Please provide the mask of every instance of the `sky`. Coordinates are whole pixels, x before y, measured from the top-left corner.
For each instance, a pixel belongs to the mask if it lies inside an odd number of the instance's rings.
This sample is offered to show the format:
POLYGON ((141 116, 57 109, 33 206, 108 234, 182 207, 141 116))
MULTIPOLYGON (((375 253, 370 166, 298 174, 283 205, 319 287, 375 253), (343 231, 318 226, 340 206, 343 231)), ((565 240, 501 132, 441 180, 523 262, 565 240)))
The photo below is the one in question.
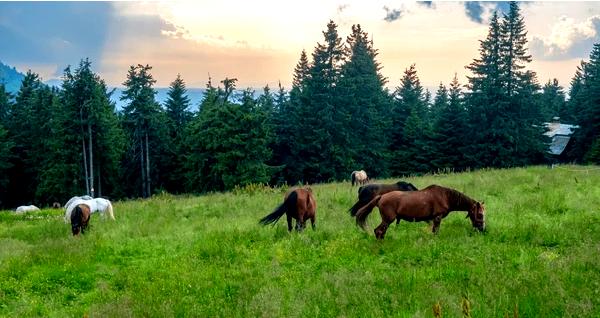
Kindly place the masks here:
MULTIPOLYGON (((267 85, 276 89, 279 80, 286 89, 290 87, 294 68, 303 49, 310 55, 317 44, 324 42, 322 33, 330 19, 337 23, 340 36, 345 39, 354 24, 360 24, 373 40, 374 46, 379 51, 378 60, 383 67, 382 73, 388 80, 387 86, 392 89, 399 85, 404 70, 414 63, 423 86, 434 88, 441 82, 448 85, 455 73, 463 85, 469 72, 464 67, 478 57, 479 41, 486 38, 491 11, 507 12, 507 2, 427 2, 340 0, 310 0, 296 1, 266 0, 197 1, 103 2, 0 2, 0 61, 24 72, 29 69, 40 74, 44 80, 60 78, 66 65, 77 65, 80 59, 90 57, 94 69, 111 86, 123 86, 129 65, 150 64, 158 87, 167 87, 179 73, 190 87, 205 87, 210 75, 214 84, 226 77, 238 79, 238 88, 261 88, 267 85)), ((534 60, 527 68, 537 72, 540 84, 556 77, 562 86, 567 87, 580 61, 588 59, 594 43, 600 43, 600 2, 519 2, 528 33, 529 51, 534 60)))

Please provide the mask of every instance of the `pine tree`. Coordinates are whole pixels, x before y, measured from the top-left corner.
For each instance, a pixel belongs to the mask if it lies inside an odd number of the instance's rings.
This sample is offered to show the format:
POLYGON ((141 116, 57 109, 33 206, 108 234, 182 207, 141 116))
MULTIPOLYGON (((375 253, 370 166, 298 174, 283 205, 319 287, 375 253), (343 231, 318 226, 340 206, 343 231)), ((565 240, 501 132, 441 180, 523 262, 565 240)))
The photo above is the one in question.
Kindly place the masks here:
POLYGON ((191 119, 192 115, 189 110, 190 104, 190 100, 187 94, 186 84, 179 74, 178 74, 175 80, 170 85, 167 94, 167 99, 165 103, 165 109, 169 125, 169 133, 172 138, 176 139, 181 132, 191 119))
POLYGON ((164 105, 168 128, 168 141, 165 147, 166 157, 164 169, 164 185, 167 191, 177 193, 184 191, 181 181, 184 179, 182 156, 178 155, 182 152, 184 139, 183 133, 190 122, 192 118, 192 113, 189 109, 190 105, 190 100, 187 94, 186 84, 179 74, 176 78, 170 85, 167 99, 164 105))
POLYGON ((425 172, 429 170, 429 163, 431 155, 431 127, 428 121, 428 112, 426 98, 418 77, 415 65, 414 64, 405 70, 400 86, 396 88, 395 94, 395 99, 393 123, 394 130, 392 135, 393 141, 391 147, 393 162, 391 167, 393 175, 405 175, 420 172, 425 172))
POLYGON ((433 121, 437 120, 441 111, 447 107, 448 101, 448 91, 445 85, 444 85, 440 82, 439 86, 434 99, 434 102, 431 109, 431 117, 433 121))
POLYGON ((565 95, 562 88, 559 84, 556 78, 547 82, 542 89, 542 93, 540 96, 540 111, 543 121, 551 121, 555 117, 561 117, 561 121, 565 121, 561 116, 565 111, 566 100, 565 95))
POLYGON ((273 169, 273 174, 270 183, 275 185, 282 184, 291 179, 286 170, 285 165, 290 159, 290 151, 292 139, 290 135, 291 127, 293 125, 291 107, 291 103, 290 96, 279 81, 278 87, 278 91, 275 97, 274 104, 274 110, 271 117, 273 136, 273 140, 270 146, 272 154, 272 160, 268 163, 273 169))
POLYGON ((110 94, 103 80, 91 69, 92 63, 86 59, 80 61, 78 68, 73 73, 69 66, 65 69, 61 95, 63 107, 55 107, 55 112, 60 115, 53 118, 61 132, 56 136, 55 147, 65 147, 75 148, 71 145, 78 145, 79 152, 70 154, 65 159, 63 154, 58 154, 54 161, 63 161, 64 167, 53 169, 60 171, 52 172, 52 177, 47 177, 47 187, 52 190, 48 193, 57 193, 56 189, 64 189, 66 193, 61 192, 61 200, 66 200, 74 193, 86 193, 93 196, 119 195, 121 190, 119 185, 120 163, 123 154, 125 141, 122 129, 119 125, 114 105, 110 100, 110 94))
POLYGON ((462 101, 460 85, 456 73, 450 85, 450 87, 444 103, 439 103, 440 106, 433 130, 434 147, 433 151, 435 155, 432 161, 432 165, 437 169, 459 171, 466 169, 464 152, 465 142, 468 138, 466 127, 466 112, 462 101))
POLYGON ((7 121, 8 121, 11 108, 11 104, 12 97, 10 93, 6 90, 4 84, 0 84, 0 124, 6 125, 7 121))
POLYGON ((509 11, 500 24, 495 13, 492 17, 487 38, 481 42, 480 49, 481 57, 466 67, 474 74, 469 79, 467 98, 467 106, 469 113, 469 129, 475 132, 470 147, 466 151, 469 155, 469 164, 478 167, 488 166, 507 167, 541 162, 544 158, 544 139, 537 93, 539 89, 534 71, 525 71, 526 63, 531 62, 531 56, 527 55, 526 46, 527 42, 524 23, 516 3, 511 2, 509 11))
POLYGON ((294 106, 294 118, 298 120, 292 133, 295 142, 291 157, 292 161, 287 164, 302 181, 309 182, 314 182, 340 178, 349 170, 350 163, 344 152, 348 142, 348 132, 344 127, 343 112, 339 111, 336 87, 340 75, 341 65, 343 61, 343 46, 337 32, 337 25, 331 20, 327 26, 327 30, 323 32, 325 43, 317 45, 312 55, 313 62, 309 69, 308 77, 303 80, 304 86, 300 92, 298 107, 294 106))
POLYGON ((469 128, 473 133, 470 140, 470 144, 466 149, 467 164, 472 167, 501 166, 501 161, 496 160, 506 155, 506 141, 510 139, 507 129, 503 124, 507 119, 506 109, 507 102, 503 92, 503 86, 501 82, 501 75, 502 59, 500 47, 500 27, 496 11, 491 18, 487 38, 480 42, 480 58, 475 60, 466 68, 474 74, 468 77, 469 82, 467 86, 469 90, 466 94, 466 103, 469 119, 469 128))
POLYGON ((579 79, 577 72, 574 81, 579 87, 572 87, 571 92, 575 92, 574 96, 571 96, 572 109, 576 116, 577 123, 580 127, 573 136, 573 148, 570 155, 581 161, 598 164, 600 162, 600 59, 600 44, 595 44, 590 54, 590 58, 588 62, 582 63, 582 71, 579 79))
POLYGON ((310 66, 307 55, 305 50, 302 50, 299 61, 294 70, 293 81, 293 87, 301 91, 303 86, 305 85, 305 81, 309 78, 310 74, 310 66))
POLYGON ((155 99, 156 92, 153 88, 155 81, 150 73, 152 66, 139 64, 135 66, 131 66, 127 75, 127 80, 123 83, 126 87, 121 98, 129 103, 123 108, 124 123, 132 141, 129 147, 129 157, 124 168, 129 175, 125 176, 129 184, 137 184, 141 197, 149 197, 152 193, 152 183, 156 187, 163 187, 159 182, 162 178, 161 171, 164 166, 164 151, 167 133, 166 128, 166 116, 155 99))
POLYGON ((266 123, 268 117, 264 109, 259 106, 253 98, 254 92, 248 88, 242 94, 242 105, 229 102, 226 97, 235 86, 235 79, 224 80, 225 89, 214 89, 210 86, 202 104, 199 115, 195 118, 191 126, 186 140, 190 147, 188 155, 187 166, 193 169, 188 169, 188 186, 197 192, 230 190, 237 185, 244 185, 252 183, 268 183, 270 174, 269 167, 265 163, 269 160, 271 154, 268 146, 271 136, 266 123))
POLYGON ((38 75, 30 71, 28 71, 22 81, 21 86, 16 96, 14 105, 12 103, 7 123, 8 137, 13 143, 10 166, 12 166, 7 173, 9 180, 9 184, 7 187, 7 205, 12 206, 21 205, 25 202, 33 202, 37 185, 36 182, 39 172, 39 166, 34 157, 40 150, 36 148, 46 136, 40 134, 40 129, 39 124, 45 121, 39 116, 43 115, 37 112, 39 106, 39 92, 43 85, 40 80, 38 75))
POLYGON ((346 156, 350 158, 354 169, 363 169, 369 172, 369 176, 386 176, 390 173, 388 168, 389 156, 388 150, 389 146, 391 122, 388 115, 392 105, 391 99, 384 87, 387 80, 380 73, 381 67, 376 58, 378 54, 367 34, 359 25, 353 25, 351 34, 347 37, 345 54, 347 62, 343 65, 339 82, 336 88, 339 98, 338 109, 346 123, 345 127, 348 132, 349 141, 346 147, 346 156))
POLYGON ((535 72, 526 69, 526 65, 531 62, 531 55, 527 55, 527 35, 523 18, 516 2, 511 2, 508 15, 504 16, 501 26, 501 46, 503 58, 501 73, 508 103, 507 113, 509 117, 508 134, 512 136, 510 153, 512 151, 511 158, 505 158, 505 164, 512 165, 524 165, 543 162, 546 151, 542 116, 540 110, 538 94, 540 87, 537 81, 535 72))
POLYGON ((0 208, 7 208, 6 202, 7 198, 7 189, 9 182, 9 170, 12 166, 11 160, 11 153, 14 143, 9 139, 8 132, 5 127, 9 114, 9 109, 11 108, 10 97, 9 93, 5 91, 4 85, 0 84, 0 208))

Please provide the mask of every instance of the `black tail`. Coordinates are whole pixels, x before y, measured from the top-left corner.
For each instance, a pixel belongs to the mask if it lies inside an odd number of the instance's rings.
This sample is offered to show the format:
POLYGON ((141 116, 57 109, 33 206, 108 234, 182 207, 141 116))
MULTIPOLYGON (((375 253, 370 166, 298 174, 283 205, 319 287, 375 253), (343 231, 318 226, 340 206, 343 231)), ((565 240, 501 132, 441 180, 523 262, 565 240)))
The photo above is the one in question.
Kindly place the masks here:
POLYGON ((378 203, 382 195, 378 195, 373 199, 366 205, 358 210, 356 217, 356 223, 362 227, 364 229, 366 229, 366 220, 368 216, 372 211, 373 209, 378 203))
POLYGON ((356 181, 355 174, 355 173, 354 171, 351 175, 351 180, 352 186, 354 186, 356 181))
POLYGON ((294 207, 296 203, 297 199, 297 193, 294 191, 287 197, 285 201, 281 204, 270 214, 266 216, 259 221, 259 224, 263 225, 267 225, 272 223, 276 223, 286 212, 294 207))
POLYGON ((359 209, 366 205, 367 204, 371 201, 372 197, 367 197, 365 201, 365 198, 359 198, 359 199, 349 210, 351 216, 354 217, 355 217, 359 209))
POLYGON ((359 200, 349 209, 350 215, 353 217, 355 217, 358 210, 365 205, 370 202, 375 195, 369 186, 363 186, 359 188, 358 193, 359 200))

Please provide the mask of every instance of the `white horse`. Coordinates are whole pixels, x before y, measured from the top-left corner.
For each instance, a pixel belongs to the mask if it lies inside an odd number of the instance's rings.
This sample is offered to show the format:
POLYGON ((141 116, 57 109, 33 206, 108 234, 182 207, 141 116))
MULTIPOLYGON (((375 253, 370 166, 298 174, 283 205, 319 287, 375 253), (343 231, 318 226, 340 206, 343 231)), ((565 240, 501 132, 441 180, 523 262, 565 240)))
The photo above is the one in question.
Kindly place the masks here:
POLYGON ((352 182, 352 186, 354 186, 355 184, 359 185, 357 184, 363 185, 367 183, 369 179, 365 171, 363 170, 359 170, 361 171, 353 171, 351 175, 352 182))
POLYGON ((16 208, 15 212, 18 213, 23 213, 31 211, 40 211, 40 209, 34 205, 30 205, 26 206, 20 206, 16 208))
POLYGON ((66 211, 72 203, 76 200, 90 200, 94 199, 90 196, 88 195, 84 195, 82 196, 75 196, 68 200, 67 203, 66 202, 64 206, 65 208, 66 211))
MULTIPOLYGON (((110 201, 106 199, 102 198, 85 199, 77 198, 77 199, 67 202, 64 219, 66 223, 70 222, 71 214, 74 208, 79 205, 83 204, 89 207, 91 213, 99 212, 103 214, 108 213, 109 217, 113 220, 115 220, 112 205, 110 201)), ((89 197, 88 195, 83 197, 89 197)))

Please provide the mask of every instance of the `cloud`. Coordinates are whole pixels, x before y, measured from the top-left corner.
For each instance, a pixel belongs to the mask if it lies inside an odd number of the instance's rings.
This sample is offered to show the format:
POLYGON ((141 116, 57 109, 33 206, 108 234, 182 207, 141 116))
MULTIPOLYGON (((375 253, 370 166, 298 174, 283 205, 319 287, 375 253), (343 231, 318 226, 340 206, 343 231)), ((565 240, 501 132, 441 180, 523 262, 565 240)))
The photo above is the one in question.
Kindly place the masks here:
POLYGON ((434 5, 433 1, 417 1, 417 4, 424 7, 432 9, 435 9, 435 3, 434 5))
POLYGON ((61 70, 64 65, 77 63, 81 58, 88 57, 97 61, 107 38, 107 30, 112 10, 110 3, 100 2, 87 2, 83 3, 69 2, 38 2, 34 3, 22 2, 0 2, 0 51, 3 59, 9 63, 18 64, 36 63, 62 65, 57 69, 61 70))
POLYGON ((403 10, 399 9, 391 9, 386 6, 383 7, 383 8, 386 12, 386 17, 385 15, 384 20, 388 22, 392 22, 401 18, 404 12, 403 10))
POLYGON ((337 13, 339 14, 341 13, 349 7, 349 4, 342 4, 337 7, 337 13))
POLYGON ((481 2, 477 1, 468 1, 464 3, 465 12, 469 18, 474 22, 482 24, 484 23, 484 16, 491 14, 491 12, 496 11, 500 14, 501 13, 508 13, 510 6, 510 2, 498 1, 481 2))
POLYGON ((600 43, 600 14, 589 18, 582 22, 578 23, 572 18, 562 15, 552 27, 550 35, 546 36, 534 36, 530 44, 530 49, 533 55, 536 59, 547 60, 559 60, 588 58, 594 43, 600 43))

